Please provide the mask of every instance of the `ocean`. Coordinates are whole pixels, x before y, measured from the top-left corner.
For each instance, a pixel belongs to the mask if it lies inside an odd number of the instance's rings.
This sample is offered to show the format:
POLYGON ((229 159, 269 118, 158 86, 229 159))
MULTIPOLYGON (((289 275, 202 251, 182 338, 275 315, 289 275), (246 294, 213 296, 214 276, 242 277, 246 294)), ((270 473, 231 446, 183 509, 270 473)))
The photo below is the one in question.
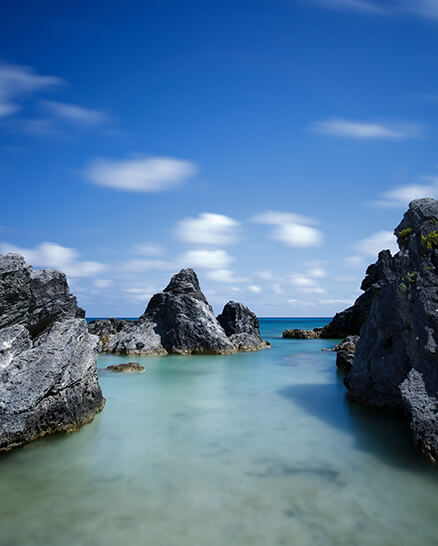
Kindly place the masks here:
POLYGON ((438 469, 419 456, 410 443, 407 423, 347 401, 341 375, 335 367, 335 353, 320 351, 334 346, 337 340, 282 340, 283 329, 323 326, 329 319, 281 319, 260 319, 262 335, 273 343, 270 350, 226 356, 203 356, 129 357, 101 354, 98 359, 100 382, 107 401, 104 411, 77 433, 44 438, 0 458, 0 546, 134 545, 167 546, 320 546, 343 545, 409 546, 438 544, 438 469), (117 374, 104 370, 107 365, 132 360, 147 367, 144 374, 117 374))

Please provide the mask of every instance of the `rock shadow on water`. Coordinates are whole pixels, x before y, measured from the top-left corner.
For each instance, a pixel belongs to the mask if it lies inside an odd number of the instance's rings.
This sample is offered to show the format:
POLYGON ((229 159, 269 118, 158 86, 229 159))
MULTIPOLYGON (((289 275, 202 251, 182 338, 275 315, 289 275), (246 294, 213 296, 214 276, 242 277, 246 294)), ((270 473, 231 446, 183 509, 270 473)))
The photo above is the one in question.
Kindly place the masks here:
POLYGON ((365 407, 348 399, 342 382, 343 374, 338 373, 336 382, 324 384, 294 384, 281 389, 277 393, 296 404, 309 414, 333 427, 348 433, 354 438, 356 447, 377 457, 383 462, 392 466, 423 472, 431 472, 438 478, 437 469, 417 453, 411 442, 411 436, 408 423, 400 417, 375 409, 365 407))

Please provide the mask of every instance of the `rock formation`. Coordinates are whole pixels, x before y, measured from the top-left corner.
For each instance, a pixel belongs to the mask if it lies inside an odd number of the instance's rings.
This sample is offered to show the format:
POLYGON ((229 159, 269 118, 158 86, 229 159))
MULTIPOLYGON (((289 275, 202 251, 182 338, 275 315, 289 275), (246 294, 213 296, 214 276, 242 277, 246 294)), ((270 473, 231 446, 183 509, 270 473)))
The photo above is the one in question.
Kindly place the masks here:
POLYGON ((102 351, 121 354, 142 355, 181 354, 231 354, 239 350, 255 350, 269 346, 260 336, 257 318, 244 305, 231 303, 225 307, 221 316, 228 317, 227 327, 233 329, 229 336, 214 315, 212 310, 200 288, 198 278, 192 269, 184 269, 174 276, 166 288, 152 297, 143 315, 134 322, 126 321, 122 324, 111 318, 111 323, 97 320, 90 324, 90 332, 102 332, 102 351), (232 315, 234 306, 238 306, 232 315))
POLYGON ((234 346, 240 351, 254 351, 270 347, 270 343, 262 339, 259 330, 259 322, 255 314, 247 307, 241 303, 230 301, 224 307, 222 313, 216 318, 234 346))
POLYGON ((401 223, 395 230, 400 250, 393 258, 387 253, 380 253, 378 262, 368 269, 368 291, 375 283, 375 278, 380 279, 367 317, 361 329, 352 368, 344 380, 351 398, 367 405, 405 413, 410 420, 414 443, 418 449, 432 460, 438 461, 438 344, 438 201, 431 199, 420 199, 412 202, 401 223))
POLYGON ((394 269, 393 259, 389 250, 384 250, 379 253, 377 262, 369 266, 366 272, 366 276, 361 285, 361 289, 364 291, 356 300, 352 306, 339 313, 323 328, 316 328, 312 330, 287 330, 283 333, 283 337, 287 338, 308 339, 322 338, 327 339, 340 339, 350 336, 355 336, 359 335, 362 326, 369 316, 372 303, 382 287, 393 281, 397 275, 394 269))
POLYGON ((290 339, 317 339, 321 337, 322 328, 316 328, 311 330, 301 329, 288 329, 283 332, 282 337, 290 339))
POLYGON ((354 358, 356 346, 359 340, 359 336, 347 336, 344 341, 337 345, 333 350, 337 352, 336 363, 337 367, 342 370, 346 371, 350 371, 353 365, 354 358))
POLYGON ((112 371, 119 373, 140 373, 145 372, 145 368, 143 366, 136 362, 130 362, 126 363, 122 363, 120 364, 107 366, 106 369, 112 371))
POLYGON ((96 367, 96 348, 98 339, 88 333, 84 311, 77 306, 75 297, 69 293, 68 285, 64 274, 54 270, 34 270, 17 254, 0 255, 0 451, 5 451, 45 435, 63 431, 72 431, 92 420, 95 414, 103 408, 105 402, 98 383, 96 367))

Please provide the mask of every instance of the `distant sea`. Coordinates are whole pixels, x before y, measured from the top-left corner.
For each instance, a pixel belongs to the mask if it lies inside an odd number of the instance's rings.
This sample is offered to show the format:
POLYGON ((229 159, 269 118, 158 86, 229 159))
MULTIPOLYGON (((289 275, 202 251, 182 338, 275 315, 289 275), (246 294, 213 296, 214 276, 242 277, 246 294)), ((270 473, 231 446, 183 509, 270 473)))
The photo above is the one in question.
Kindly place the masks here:
POLYGON ((291 546, 409 546, 438 544, 438 469, 417 455, 410 442, 407 423, 347 401, 341 375, 336 369, 334 353, 320 351, 334 346, 337 340, 282 340, 283 329, 323 326, 329 319, 290 318, 260 318, 262 334, 272 343, 272 350, 228 356, 202 356, 128 357, 101 354, 98 359, 100 380, 107 403, 104 411, 78 433, 46 438, 0 458, 0 546, 98 545, 145 544, 152 546, 291 546), (132 360, 141 362, 148 371, 138 375, 118 375, 105 370, 108 364, 132 360))

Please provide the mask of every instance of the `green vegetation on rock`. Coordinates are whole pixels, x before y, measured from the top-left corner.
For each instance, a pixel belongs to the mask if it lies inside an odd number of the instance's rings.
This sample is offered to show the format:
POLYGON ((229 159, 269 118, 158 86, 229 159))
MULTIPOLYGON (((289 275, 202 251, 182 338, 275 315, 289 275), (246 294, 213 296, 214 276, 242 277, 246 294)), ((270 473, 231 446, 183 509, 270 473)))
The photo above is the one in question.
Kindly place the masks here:
POLYGON ((438 231, 432 231, 432 232, 427 235, 428 236, 422 235, 421 240, 422 245, 425 249, 430 250, 435 249, 438 245, 438 231))

